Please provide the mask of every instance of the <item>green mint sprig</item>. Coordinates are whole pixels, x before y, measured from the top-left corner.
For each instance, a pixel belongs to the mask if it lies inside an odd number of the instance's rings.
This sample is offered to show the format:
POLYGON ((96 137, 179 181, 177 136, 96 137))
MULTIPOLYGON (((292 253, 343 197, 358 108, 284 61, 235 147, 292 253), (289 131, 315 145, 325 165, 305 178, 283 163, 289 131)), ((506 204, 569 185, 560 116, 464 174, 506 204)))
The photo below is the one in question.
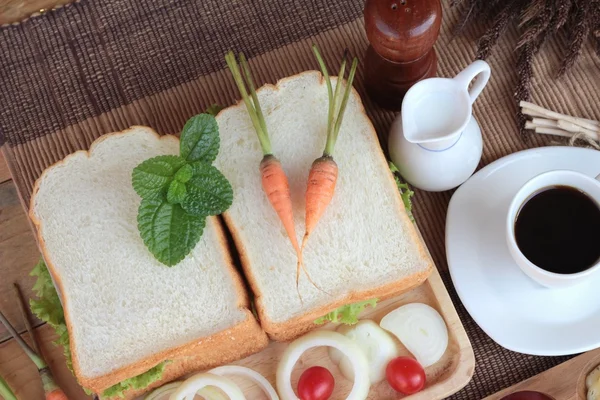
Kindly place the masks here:
POLYGON ((133 188, 142 199, 138 212, 138 226, 142 240, 158 261, 168 266, 176 265, 193 249, 200 239, 208 216, 221 214, 231 206, 233 199, 233 190, 225 176, 215 167, 211 165, 218 153, 220 142, 217 123, 213 115, 199 114, 187 121, 180 135, 180 156, 170 155, 159 156, 146 160, 134 168, 132 175, 133 188))

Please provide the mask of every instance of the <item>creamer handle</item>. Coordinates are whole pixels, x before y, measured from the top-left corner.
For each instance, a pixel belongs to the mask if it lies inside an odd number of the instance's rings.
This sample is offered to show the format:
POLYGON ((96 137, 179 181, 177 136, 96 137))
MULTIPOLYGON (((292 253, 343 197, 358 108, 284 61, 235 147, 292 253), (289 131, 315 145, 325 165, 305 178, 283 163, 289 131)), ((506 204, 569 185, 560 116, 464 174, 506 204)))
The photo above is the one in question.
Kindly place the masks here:
POLYGON ((490 67, 486 61, 478 60, 466 67, 466 68, 453 78, 455 80, 468 91, 471 103, 473 103, 486 85, 490 77, 491 73, 490 67), (469 85, 473 79, 476 79, 469 90, 469 85))

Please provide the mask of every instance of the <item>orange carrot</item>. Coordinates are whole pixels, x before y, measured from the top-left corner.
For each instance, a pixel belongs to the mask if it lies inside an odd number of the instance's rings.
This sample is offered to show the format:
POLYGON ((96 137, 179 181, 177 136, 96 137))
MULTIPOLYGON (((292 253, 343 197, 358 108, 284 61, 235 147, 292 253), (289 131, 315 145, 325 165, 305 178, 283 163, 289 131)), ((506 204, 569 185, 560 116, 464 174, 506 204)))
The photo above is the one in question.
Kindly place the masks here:
POLYGON ((64 392, 56 384, 48 367, 47 367, 39 371, 42 381, 45 394, 45 400, 68 400, 68 398, 64 392))
POLYGON ((323 60, 316 45, 313 45, 313 50, 318 61, 327 85, 329 102, 327 132, 327 140, 323 156, 314 160, 309 173, 305 198, 306 203, 305 224, 305 232, 302 243, 303 250, 309 236, 323 215, 333 197, 338 175, 338 167, 333 158, 333 152, 351 89, 357 66, 358 60, 354 57, 343 97, 336 116, 337 100, 341 90, 345 67, 345 55, 340 69, 334 95, 330 78, 323 60))
POLYGON ((265 155, 260 164, 260 169, 263 189, 273 208, 284 226, 296 253, 298 258, 298 262, 296 274, 296 281, 299 282, 299 277, 300 265, 302 265, 302 256, 296 235, 293 213, 291 197, 288 180, 286 175, 279 160, 272 155, 265 155))
POLYGON ((230 51, 226 56, 226 61, 241 94, 259 139, 263 153, 263 158, 260 164, 260 170, 263 190, 282 223, 297 254, 296 284, 298 289, 300 270, 301 266, 312 284, 316 286, 308 274, 302 261, 302 255, 296 235, 291 198, 288 180, 279 160, 273 155, 264 117, 259 103, 251 73, 244 55, 240 53, 239 58, 244 73, 245 83, 243 79, 233 52, 230 51), (244 85, 247 84, 250 93, 250 97, 244 85))
POLYGON ((58 389, 53 391, 50 393, 46 394, 45 400, 68 400, 67 396, 64 393, 61 389, 58 389))
POLYGON ((322 156, 314 161, 309 174, 307 188, 305 197, 306 201, 305 230, 302 246, 303 248, 309 235, 314 229, 317 223, 321 218, 333 197, 338 174, 338 169, 337 165, 331 156, 322 156))

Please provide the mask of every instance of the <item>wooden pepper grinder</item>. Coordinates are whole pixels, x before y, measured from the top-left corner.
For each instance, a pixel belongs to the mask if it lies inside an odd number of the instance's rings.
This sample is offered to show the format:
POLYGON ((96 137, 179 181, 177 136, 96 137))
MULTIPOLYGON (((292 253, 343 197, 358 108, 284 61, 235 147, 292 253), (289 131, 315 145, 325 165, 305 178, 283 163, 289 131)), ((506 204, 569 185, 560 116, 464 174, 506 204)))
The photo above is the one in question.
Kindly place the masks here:
POLYGON ((365 56, 365 82, 368 95, 382 107, 394 110, 400 110, 404 94, 417 81, 437 75, 437 58, 433 46, 438 36, 442 18, 441 0, 365 0, 364 18, 367 37, 370 43, 365 56))

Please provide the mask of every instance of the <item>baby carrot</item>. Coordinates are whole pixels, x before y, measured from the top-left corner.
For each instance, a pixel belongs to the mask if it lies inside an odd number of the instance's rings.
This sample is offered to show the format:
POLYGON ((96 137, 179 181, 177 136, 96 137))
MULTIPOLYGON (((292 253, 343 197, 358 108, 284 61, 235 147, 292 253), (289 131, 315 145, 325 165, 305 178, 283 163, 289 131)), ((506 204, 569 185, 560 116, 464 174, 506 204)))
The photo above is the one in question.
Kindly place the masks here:
POLYGON ((333 152, 350 93, 358 62, 357 57, 353 60, 342 100, 336 116, 337 102, 341 90, 345 68, 345 55, 341 66, 336 85, 335 94, 333 92, 329 75, 327 69, 316 45, 313 45, 313 51, 318 61, 327 86, 329 103, 326 145, 322 156, 316 159, 312 164, 308 179, 305 199, 306 203, 305 224, 305 232, 302 243, 302 250, 310 235, 323 215, 333 197, 338 175, 338 167, 333 158, 333 152))
POLYGON ((300 268, 303 268, 310 282, 316 286, 305 269, 302 260, 302 255, 296 235, 292 204, 288 179, 279 160, 273 155, 265 121, 256 92, 253 79, 245 57, 241 52, 239 56, 245 79, 244 81, 233 52, 231 50, 226 56, 226 61, 244 101, 260 142, 263 153, 263 158, 259 166, 263 190, 282 223, 297 255, 296 284, 298 288, 300 268), (248 84, 249 96, 244 84, 248 84))

